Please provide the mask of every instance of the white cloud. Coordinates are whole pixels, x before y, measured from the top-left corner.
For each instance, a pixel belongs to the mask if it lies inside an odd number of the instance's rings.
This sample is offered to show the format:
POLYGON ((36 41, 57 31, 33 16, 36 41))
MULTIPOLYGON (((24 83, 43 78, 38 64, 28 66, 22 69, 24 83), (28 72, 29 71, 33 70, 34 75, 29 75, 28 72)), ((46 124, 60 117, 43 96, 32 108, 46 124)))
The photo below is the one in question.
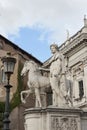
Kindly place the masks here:
MULTIPOLYGON (((73 1, 67 0, 28 0, 0 0, 0 33, 6 35, 10 34, 14 34, 17 35, 21 27, 38 28, 40 28, 49 32, 51 32, 48 38, 49 42, 54 41, 60 42, 58 41, 64 41, 66 37, 66 31, 67 29, 70 30, 71 34, 75 33, 82 25, 82 21, 84 14, 87 14, 87 9, 86 4, 87 6, 87 1, 85 0, 71 0, 73 1)), ((41 40, 43 40, 45 36, 45 32, 43 32, 40 37, 41 40)))

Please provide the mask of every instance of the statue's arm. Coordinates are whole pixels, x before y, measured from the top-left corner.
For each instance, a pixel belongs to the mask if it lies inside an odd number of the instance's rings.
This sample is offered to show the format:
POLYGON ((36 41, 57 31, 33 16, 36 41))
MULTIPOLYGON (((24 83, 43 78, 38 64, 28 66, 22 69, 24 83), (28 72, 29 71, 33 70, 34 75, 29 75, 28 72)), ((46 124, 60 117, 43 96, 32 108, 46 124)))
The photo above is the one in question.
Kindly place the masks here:
POLYGON ((47 63, 43 64, 42 68, 43 67, 47 67, 50 66, 53 61, 55 61, 55 57, 53 56, 52 56, 47 63))
POLYGON ((49 73, 50 69, 45 68, 41 67, 38 68, 39 70, 48 71, 49 73))

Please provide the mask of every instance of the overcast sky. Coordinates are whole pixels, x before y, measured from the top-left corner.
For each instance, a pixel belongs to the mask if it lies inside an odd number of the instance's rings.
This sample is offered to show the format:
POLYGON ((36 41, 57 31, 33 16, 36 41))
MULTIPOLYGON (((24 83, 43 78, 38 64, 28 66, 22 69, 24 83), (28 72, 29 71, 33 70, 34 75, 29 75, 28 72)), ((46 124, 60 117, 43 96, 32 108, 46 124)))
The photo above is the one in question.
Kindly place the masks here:
POLYGON ((0 34, 6 37, 20 47, 37 58, 38 59, 43 62, 44 61, 48 59, 51 55, 49 46, 54 42, 55 42, 59 45, 60 45, 65 41, 66 41, 67 34, 67 30, 69 31, 70 37, 78 31, 84 26, 84 20, 83 22, 84 17, 87 13, 87 0, 0 0, 0 34))

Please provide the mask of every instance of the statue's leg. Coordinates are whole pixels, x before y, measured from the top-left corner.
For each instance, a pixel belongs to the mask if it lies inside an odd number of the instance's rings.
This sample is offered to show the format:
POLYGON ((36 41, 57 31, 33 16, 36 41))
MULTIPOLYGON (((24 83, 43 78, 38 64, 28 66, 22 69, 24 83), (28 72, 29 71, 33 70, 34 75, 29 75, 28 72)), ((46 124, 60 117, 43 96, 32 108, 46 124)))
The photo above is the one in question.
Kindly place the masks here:
POLYGON ((36 105, 34 106, 38 107, 42 107, 41 102, 40 95, 39 88, 35 88, 35 92, 36 100, 36 105))
POLYGON ((60 100, 60 98, 59 93, 58 93, 54 90, 53 89, 53 94, 52 98, 53 102, 53 106, 59 106, 60 100))
POLYGON ((53 90, 53 94, 52 98, 53 102, 53 106, 56 106, 56 94, 55 90, 53 90))
POLYGON ((58 82, 58 78, 54 76, 50 78, 50 82, 53 93, 52 97, 53 101, 53 106, 58 106, 58 97, 59 93, 58 82))

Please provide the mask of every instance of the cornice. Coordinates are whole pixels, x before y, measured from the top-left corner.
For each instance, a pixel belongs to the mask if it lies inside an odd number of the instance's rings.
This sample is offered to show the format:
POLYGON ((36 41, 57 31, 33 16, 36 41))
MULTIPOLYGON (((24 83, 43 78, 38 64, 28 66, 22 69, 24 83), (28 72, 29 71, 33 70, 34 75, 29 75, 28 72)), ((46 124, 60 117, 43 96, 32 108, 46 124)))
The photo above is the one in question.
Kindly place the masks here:
POLYGON ((60 48, 61 51, 65 55, 72 51, 71 51, 81 44, 81 45, 84 44, 86 46, 87 43, 87 33, 80 34, 78 37, 76 37, 77 38, 71 41, 70 42, 68 41, 69 43, 63 47, 64 47, 60 48), (85 43, 85 44, 84 44, 85 43))
POLYGON ((82 49, 86 47, 87 45, 87 41, 84 40, 69 50, 65 53, 66 57, 70 57, 81 50, 82 49))

